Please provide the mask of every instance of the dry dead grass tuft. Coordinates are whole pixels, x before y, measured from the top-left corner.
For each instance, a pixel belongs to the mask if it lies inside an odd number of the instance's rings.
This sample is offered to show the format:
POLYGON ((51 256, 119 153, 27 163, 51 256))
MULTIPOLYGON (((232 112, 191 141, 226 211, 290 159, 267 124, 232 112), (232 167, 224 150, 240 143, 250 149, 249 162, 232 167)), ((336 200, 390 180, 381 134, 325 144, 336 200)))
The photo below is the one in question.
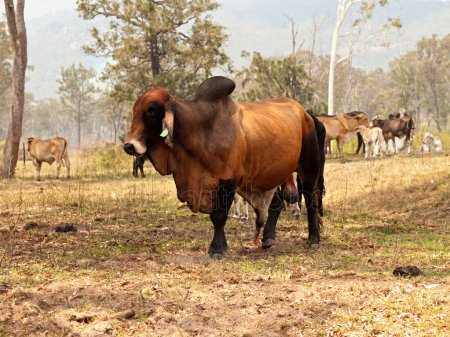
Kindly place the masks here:
POLYGON ((171 179, 152 175, 145 179, 130 178, 131 163, 128 157, 119 157, 109 162, 107 155, 98 157, 94 154, 79 156, 74 161, 75 180, 56 180, 52 178, 54 168, 45 168, 43 182, 33 182, 31 164, 18 171, 18 178, 10 182, 0 182, 0 336, 68 336, 76 333, 81 336, 322 336, 449 336, 450 264, 449 193, 450 161, 448 156, 400 157, 371 161, 328 162, 326 172, 327 185, 325 228, 322 246, 317 250, 309 250, 305 244, 306 232, 305 219, 295 220, 284 214, 280 220, 277 246, 267 253, 248 245, 254 225, 231 221, 226 225, 230 249, 226 259, 217 262, 205 257, 211 233, 208 216, 192 214, 179 206, 171 179), (414 264, 424 270, 424 275, 414 279, 398 279, 391 274, 395 266, 414 264), (54 233, 51 228, 60 223, 74 223, 79 231, 74 233, 54 233), (135 315, 127 320, 122 313, 134 309, 135 315), (24 225, 36 223, 27 230, 24 225))

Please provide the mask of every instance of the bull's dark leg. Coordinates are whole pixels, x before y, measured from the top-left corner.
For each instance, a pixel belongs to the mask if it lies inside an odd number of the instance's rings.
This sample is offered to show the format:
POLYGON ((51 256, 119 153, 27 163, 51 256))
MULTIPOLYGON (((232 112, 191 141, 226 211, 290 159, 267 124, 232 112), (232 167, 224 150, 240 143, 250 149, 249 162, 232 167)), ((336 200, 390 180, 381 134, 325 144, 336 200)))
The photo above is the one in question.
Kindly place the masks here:
POLYGON ((142 179, 143 178, 145 177, 144 171, 143 166, 144 168, 145 159, 143 158, 144 159, 140 159, 139 162, 139 168, 142 179))
POLYGON ((301 168, 298 173, 301 177, 303 193, 307 210, 308 226, 308 240, 310 244, 318 244, 320 241, 319 218, 318 213, 318 184, 321 173, 321 152, 316 132, 304 135, 303 144, 299 163, 301 168))
POLYGON ((274 243, 276 234, 276 227, 277 221, 281 212, 283 208, 283 199, 281 190, 277 189, 272 199, 268 212, 268 217, 266 223, 264 227, 262 243, 262 248, 267 249, 271 247, 274 243))
POLYGON ((235 183, 231 181, 221 181, 217 191, 213 199, 213 203, 214 207, 210 217, 214 227, 214 235, 208 251, 210 256, 214 258, 220 258, 227 248, 227 244, 224 229, 228 214, 233 201, 236 189, 235 183))
POLYGON ((354 154, 359 154, 359 153, 362 147, 363 154, 365 154, 366 148, 365 150, 365 145, 361 134, 358 131, 357 136, 357 141, 358 141, 356 153, 354 154))
POLYGON ((134 157, 133 158, 133 175, 134 177, 138 177, 138 158, 134 157))

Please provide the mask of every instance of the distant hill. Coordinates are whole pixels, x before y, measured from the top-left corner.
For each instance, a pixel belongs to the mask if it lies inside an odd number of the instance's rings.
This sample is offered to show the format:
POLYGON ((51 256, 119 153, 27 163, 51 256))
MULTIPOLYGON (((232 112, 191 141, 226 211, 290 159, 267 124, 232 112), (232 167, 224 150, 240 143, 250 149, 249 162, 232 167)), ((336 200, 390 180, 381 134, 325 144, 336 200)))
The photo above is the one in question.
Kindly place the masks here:
MULTIPOLYGON (((332 0, 301 1, 295 0, 284 0, 281 6, 278 0, 227 0, 222 2, 222 8, 214 14, 215 19, 226 27, 230 36, 227 50, 237 68, 247 63, 240 56, 242 50, 252 51, 257 50, 269 56, 281 56, 290 51, 289 34, 286 15, 291 16, 300 25, 305 39, 309 38, 305 29, 309 27, 314 17, 324 17, 324 22, 321 31, 318 51, 327 54, 334 19, 336 2, 332 0)), ((73 9, 51 13, 28 21, 29 63, 34 69, 28 73, 27 89, 39 98, 53 96, 56 92, 57 86, 56 82, 62 66, 80 62, 100 70, 106 60, 87 56, 83 52, 81 47, 90 40, 89 29, 92 24, 81 19, 73 9)), ((435 33, 442 35, 450 32, 450 1, 440 0, 392 0, 392 4, 386 9, 378 10, 374 20, 374 24, 380 24, 390 16, 399 16, 403 24, 402 30, 392 36, 392 44, 390 48, 374 48, 363 55, 358 56, 355 61, 360 66, 367 68, 386 66, 391 59, 414 47, 418 39, 435 33)))

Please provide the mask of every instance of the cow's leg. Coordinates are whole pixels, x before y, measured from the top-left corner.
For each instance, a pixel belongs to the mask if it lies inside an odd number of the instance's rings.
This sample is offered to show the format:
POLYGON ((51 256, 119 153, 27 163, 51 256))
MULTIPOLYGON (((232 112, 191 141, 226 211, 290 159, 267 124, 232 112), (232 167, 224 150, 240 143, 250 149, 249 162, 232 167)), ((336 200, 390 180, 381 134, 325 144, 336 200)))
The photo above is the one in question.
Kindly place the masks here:
POLYGON ((227 248, 227 244, 225 235, 224 228, 228 215, 236 190, 236 184, 232 181, 221 181, 213 201, 214 207, 210 217, 214 227, 214 235, 208 251, 210 256, 214 258, 220 258, 227 248))
POLYGON ((281 212, 283 208, 283 199, 281 189, 276 189, 269 207, 268 212, 267 220, 264 227, 262 243, 262 249, 268 249, 274 244, 276 235, 276 227, 277 221, 281 212))
POLYGON ((366 151, 365 150, 365 144, 363 140, 363 138, 360 132, 357 132, 357 149, 355 154, 359 154, 359 153, 362 147, 363 149, 363 155, 366 151))
POLYGON ((338 156, 339 158, 342 157, 343 151, 342 147, 343 143, 343 139, 341 137, 337 137, 336 140, 338 152, 338 156))
POLYGON ((132 173, 135 178, 139 177, 138 176, 138 158, 134 157, 133 158, 133 173, 132 173))
POLYGON ((234 197, 233 203, 231 209, 231 217, 237 219, 239 219, 241 215, 240 212, 240 205, 242 198, 236 193, 234 197))
POLYGON ((56 178, 59 179, 61 167, 62 165, 62 160, 57 160, 56 165, 56 178))
POLYGON ((42 163, 38 161, 35 159, 33 159, 33 163, 35 167, 35 176, 36 180, 40 181, 40 174, 42 163))
POLYGON ((142 158, 139 162, 139 167, 140 173, 142 178, 145 178, 144 167, 145 162, 145 158, 142 158))
POLYGON ((249 218, 249 207, 248 202, 242 199, 243 211, 241 216, 240 217, 243 221, 247 222, 249 218))
POLYGON ((66 168, 67 179, 70 179, 70 161, 68 155, 66 154, 63 159, 64 161, 64 165, 66 168))
POLYGON ((378 140, 375 140, 374 143, 373 156, 374 158, 379 156, 380 154, 380 144, 378 140))
POLYGON ((307 210, 308 226, 308 242, 311 244, 319 244, 320 240, 320 234, 318 208, 318 198, 321 197, 319 189, 319 179, 321 175, 321 168, 322 166, 318 141, 317 137, 315 133, 305 134, 304 136, 300 159, 300 165, 298 174, 301 175, 303 193, 307 210))
POLYGON ((406 139, 405 142, 406 140, 408 144, 407 145, 407 154, 409 155, 411 152, 411 139, 406 139))
POLYGON ((364 156, 365 159, 367 160, 372 150, 372 146, 373 146, 369 141, 366 146, 366 150, 364 156))

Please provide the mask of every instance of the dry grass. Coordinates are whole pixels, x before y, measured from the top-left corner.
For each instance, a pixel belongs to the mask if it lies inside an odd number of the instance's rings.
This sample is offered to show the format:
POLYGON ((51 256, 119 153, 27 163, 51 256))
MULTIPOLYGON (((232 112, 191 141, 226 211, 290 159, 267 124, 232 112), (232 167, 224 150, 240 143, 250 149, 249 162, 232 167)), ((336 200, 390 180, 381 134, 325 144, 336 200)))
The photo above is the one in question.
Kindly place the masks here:
POLYGON ((171 179, 152 175, 145 179, 130 178, 131 162, 118 151, 106 149, 104 154, 79 155, 73 164, 76 179, 56 180, 52 178, 55 168, 45 169, 43 182, 33 182, 31 164, 19 169, 16 180, 0 183, 0 336, 99 336, 103 335, 136 336, 447 336, 450 328, 450 259, 449 196, 450 158, 445 156, 407 157, 402 156, 373 161, 328 162, 326 172, 327 193, 324 237, 320 249, 311 251, 306 247, 306 219, 294 220, 284 213, 279 222, 277 246, 266 253, 248 244, 254 226, 232 220, 226 225, 230 249, 224 261, 212 261, 205 255, 212 232, 207 216, 193 214, 179 206, 171 179), (413 279, 398 279, 391 274, 396 266, 411 264, 420 267, 425 274, 413 279), (76 223, 77 233, 53 233, 52 227, 63 222, 76 223), (125 319, 114 315, 129 309, 136 311, 133 319, 125 319), (24 224, 36 222, 37 228, 25 231, 24 224))

